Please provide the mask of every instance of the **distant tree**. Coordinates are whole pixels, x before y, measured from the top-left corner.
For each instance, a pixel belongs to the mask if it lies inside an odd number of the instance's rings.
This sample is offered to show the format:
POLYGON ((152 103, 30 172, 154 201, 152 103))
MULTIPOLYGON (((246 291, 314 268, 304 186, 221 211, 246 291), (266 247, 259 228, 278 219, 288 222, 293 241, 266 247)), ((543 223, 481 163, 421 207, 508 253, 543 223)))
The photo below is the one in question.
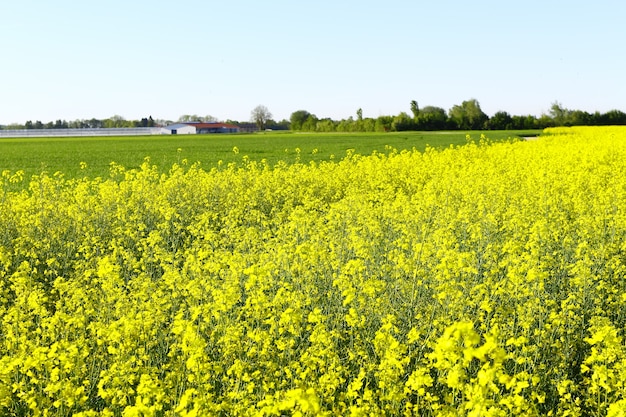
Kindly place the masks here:
POLYGON ((115 115, 110 118, 102 121, 102 127, 109 128, 121 128, 130 127, 134 126, 132 121, 128 121, 123 117, 119 115, 115 115))
POLYGON ((93 118, 89 121, 90 127, 95 128, 103 128, 104 126, 104 122, 105 121, 93 118))
POLYGON ((311 114, 307 117, 307 118, 305 122, 303 123, 302 128, 303 131, 314 132, 316 131, 318 119, 315 115, 311 114))
POLYGON ((300 131, 307 120, 312 114, 305 110, 299 110, 292 113, 290 117, 290 129, 296 131, 300 131))
POLYGON ((177 121, 181 123, 190 122, 195 122, 200 121, 200 117, 197 115, 181 115, 177 121))
POLYGON ((337 132, 350 132, 355 131, 356 127, 356 123, 353 117, 351 116, 347 119, 342 119, 338 124, 336 128, 337 132))
POLYGON ((569 113, 567 123, 573 126, 577 126, 590 125, 594 124, 593 121, 593 115, 585 111, 578 110, 574 110, 569 113))
POLYGON ((0 129, 7 130, 22 130, 26 128, 25 125, 24 125, 17 123, 10 123, 10 124, 2 126, 0 129))
POLYGON ((54 129, 65 129, 69 127, 68 122, 64 120, 56 120, 53 126, 54 129))
POLYGON ((601 125, 626 125, 626 113, 619 110, 611 110, 605 113, 594 115, 595 123, 601 125))
POLYGON ((564 126, 571 125, 570 114, 571 116, 571 111, 562 106, 563 105, 556 100, 552 105, 549 112, 549 116, 553 119, 555 126, 564 126))
POLYGON ((415 130, 415 124, 413 119, 405 112, 402 112, 393 118, 391 129, 394 131, 402 131, 415 130))
POLYGON ((356 113, 357 115, 357 121, 362 121, 363 119, 363 112, 361 108, 359 108, 356 113))
POLYGON ((512 124, 513 120, 510 114, 505 111, 498 111, 488 120, 487 127, 490 129, 497 130, 501 130, 512 129, 512 124))
POLYGON ((149 118, 145 118, 145 117, 140 120, 137 120, 133 122, 134 127, 143 128, 150 127, 154 127, 156 122, 152 119, 151 115, 149 118))
POLYGON ((489 117, 482 111, 478 102, 476 99, 471 99, 462 102, 462 104, 453 106, 449 113, 449 117, 454 123, 457 128, 461 129, 474 130, 483 128, 489 117))
POLYGON ((79 129, 88 128, 88 122, 85 120, 80 120, 79 119, 72 121, 68 122, 68 128, 79 129))
POLYGON ((332 119, 328 118, 324 118, 326 119, 319 120, 317 123, 316 127, 316 131, 321 132, 335 132, 337 127, 335 122, 332 119))
POLYGON ((254 122, 259 130, 265 130, 267 122, 273 116, 266 106, 262 105, 257 105, 251 112, 251 121, 254 122))
POLYGON ((42 129, 44 128, 44 124, 40 121, 38 120, 34 123, 33 128, 36 129, 42 129))
POLYGON ((209 123, 216 122, 217 120, 218 119, 210 115, 202 116, 200 116, 195 114, 191 115, 187 114, 185 115, 181 115, 178 120, 177 122, 181 123, 194 122, 202 122, 209 123))
POLYGON ((431 130, 436 130, 445 129, 447 123, 448 117, 445 110, 442 108, 434 106, 427 106, 420 110, 418 121, 418 129, 431 130))
POLYGON ((278 122, 271 118, 266 121, 265 128, 267 130, 288 130, 289 128, 289 122, 285 120, 278 122))
POLYGON ((360 125, 363 132, 372 132, 376 131, 376 119, 370 118, 364 118, 361 123, 360 125))
MULTIPOLYGON (((536 117, 531 115, 526 116, 516 115, 512 115, 511 118, 511 129, 534 129, 539 128, 539 122, 536 117)), ((551 119, 547 118, 549 119, 551 124, 551 119)))
MULTIPOLYGON (((174 121, 166 119, 160 119, 158 118, 154 120, 155 126, 165 126, 170 125, 174 123, 174 121)), ((236 123, 231 123, 234 124, 236 123)))
POLYGON ((376 120, 375 127, 375 131, 382 132, 386 132, 391 131, 392 128, 393 118, 392 116, 379 116, 376 120))
MULTIPOLYGON (((548 115, 544 114, 542 114, 537 120, 537 124, 536 122, 537 128, 555 127, 555 122, 553 118, 548 115)), ((523 116, 519 116, 522 117, 523 119, 523 116)))
POLYGON ((413 117, 416 121, 418 118, 420 113, 418 104, 416 100, 412 100, 410 104, 411 111, 413 115, 413 117))
POLYGON ((27 120, 29 121, 26 121, 25 126, 24 124, 25 129, 32 129, 34 128, 33 123, 31 120, 27 120))
POLYGON ((290 121, 286 119, 282 119, 271 126, 272 129, 277 130, 289 130, 290 128, 290 121))

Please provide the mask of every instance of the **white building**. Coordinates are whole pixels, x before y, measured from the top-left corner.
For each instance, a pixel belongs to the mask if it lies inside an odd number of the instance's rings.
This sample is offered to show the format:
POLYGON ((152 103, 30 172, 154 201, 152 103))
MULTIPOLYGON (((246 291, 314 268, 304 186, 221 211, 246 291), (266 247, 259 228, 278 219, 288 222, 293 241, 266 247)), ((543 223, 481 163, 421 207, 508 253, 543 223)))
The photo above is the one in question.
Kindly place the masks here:
POLYGON ((180 123, 167 126, 161 129, 161 134, 197 134, 220 133, 238 133, 240 130, 238 126, 230 124, 214 122, 209 123, 195 122, 189 122, 185 123, 180 123))
POLYGON ((182 123, 178 123, 164 127, 160 130, 162 134, 196 134, 197 130, 194 125, 182 123))

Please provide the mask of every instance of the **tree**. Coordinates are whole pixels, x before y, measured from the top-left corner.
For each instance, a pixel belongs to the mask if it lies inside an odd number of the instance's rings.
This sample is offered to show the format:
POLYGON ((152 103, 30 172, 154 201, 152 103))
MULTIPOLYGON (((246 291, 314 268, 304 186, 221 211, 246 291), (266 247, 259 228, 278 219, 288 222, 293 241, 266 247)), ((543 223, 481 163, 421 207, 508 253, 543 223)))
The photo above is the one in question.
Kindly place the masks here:
POLYGON ((58 119, 60 120, 56 120, 53 126, 53 128, 58 129, 65 129, 69 127, 67 121, 58 119))
POLYGON ((336 130, 339 132, 348 132, 355 131, 356 125, 354 119, 351 115, 348 119, 342 119, 338 124, 336 130))
POLYGON ((93 128, 103 128, 104 126, 104 122, 101 120, 94 118, 93 118, 88 121, 88 126, 86 127, 93 128))
POLYGON ((393 117, 391 116, 385 116, 381 115, 376 119, 375 126, 375 130, 379 132, 387 132, 391 130, 393 121, 393 117))
POLYGON ((574 126, 590 125, 593 124, 593 117, 589 112, 579 110, 575 110, 570 112, 568 119, 568 123, 574 126))
POLYGON ((418 118, 420 113, 418 104, 416 100, 412 100, 410 104, 411 111, 413 115, 413 117, 416 121, 418 118))
POLYGON ((130 127, 132 126, 132 122, 126 121, 127 120, 123 117, 119 115, 115 115, 111 117, 111 118, 103 120, 103 127, 108 128, 119 128, 130 127))
POLYGON ((501 130, 512 129, 513 120, 511 116, 508 112, 504 111, 498 111, 489 119, 488 126, 489 129, 494 129, 501 130))
POLYGON ((569 116, 570 118, 571 111, 563 107, 562 104, 556 101, 552 105, 549 114, 553 120, 556 126, 560 126, 569 125, 570 123, 569 116))
POLYGON ((597 114, 595 117, 595 123, 601 125, 626 125, 626 113, 619 110, 611 110, 602 114, 597 114))
MULTIPOLYGON (((554 127, 555 125, 554 119, 553 119, 549 116, 545 114, 542 114, 537 121, 537 127, 542 129, 548 127, 554 127)), ((514 122, 516 119, 516 117, 524 117, 522 116, 514 116, 514 122)))
POLYGON ((356 113, 357 115, 357 119, 358 121, 362 121, 363 119, 363 112, 361 108, 359 108, 356 113))
POLYGON ((266 125, 268 120, 272 118, 272 115, 266 106, 262 105, 257 105, 251 112, 251 121, 254 122, 259 130, 265 130, 266 125))
POLYGON ((317 128, 317 124, 318 120, 316 116, 311 114, 307 118, 305 122, 304 122, 302 126, 302 130, 310 132, 314 132, 317 128))
POLYGON ((319 120, 316 127, 316 131, 321 132, 332 132, 336 131, 336 124, 333 120, 329 118, 324 118, 326 119, 319 120))
POLYGON ((428 130, 434 130, 445 129, 448 118, 445 110, 442 108, 434 106, 425 106, 420 112, 418 120, 418 128, 428 130))
POLYGON ((450 110, 449 115, 450 119, 454 122, 457 128, 462 129, 474 130, 483 128, 489 117, 482 111, 478 102, 475 98, 469 100, 463 101, 461 105, 456 105, 450 110))
POLYGON ((391 129, 395 131, 400 131, 415 130, 415 125, 413 120, 406 112, 402 112, 393 118, 391 129))
POLYGON ((290 117, 290 126, 291 130, 298 131, 302 130, 304 124, 311 115, 312 114, 305 110, 299 110, 292 113, 290 117))
POLYGON ((1 130, 21 130, 26 128, 25 125, 24 125, 17 123, 11 123, 7 125, 5 125, 0 127, 1 130))
POLYGON ((201 122, 210 123, 215 122, 218 120, 216 118, 210 115, 203 116, 195 115, 196 114, 191 115, 185 114, 187 115, 181 115, 178 120, 179 123, 196 122, 201 122))
POLYGON ((290 124, 289 120, 284 119, 280 121, 275 121, 271 119, 269 120, 268 120, 266 125, 268 129, 275 130, 289 130, 290 128, 290 124))
POLYGON ((376 119, 375 119, 368 117, 369 118, 364 118, 360 123, 361 131, 366 132, 374 132, 376 128, 376 119))

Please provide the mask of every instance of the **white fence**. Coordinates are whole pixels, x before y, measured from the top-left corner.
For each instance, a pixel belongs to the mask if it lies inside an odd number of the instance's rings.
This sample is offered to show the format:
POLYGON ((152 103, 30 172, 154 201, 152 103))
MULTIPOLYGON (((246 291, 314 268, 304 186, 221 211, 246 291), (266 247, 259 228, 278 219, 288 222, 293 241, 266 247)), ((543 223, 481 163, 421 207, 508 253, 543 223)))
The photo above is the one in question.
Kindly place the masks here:
POLYGON ((149 128, 100 128, 78 129, 34 129, 12 130, 0 130, 0 138, 15 138, 38 137, 71 137, 94 136, 125 136, 154 135, 161 134, 161 129, 157 127, 149 128))

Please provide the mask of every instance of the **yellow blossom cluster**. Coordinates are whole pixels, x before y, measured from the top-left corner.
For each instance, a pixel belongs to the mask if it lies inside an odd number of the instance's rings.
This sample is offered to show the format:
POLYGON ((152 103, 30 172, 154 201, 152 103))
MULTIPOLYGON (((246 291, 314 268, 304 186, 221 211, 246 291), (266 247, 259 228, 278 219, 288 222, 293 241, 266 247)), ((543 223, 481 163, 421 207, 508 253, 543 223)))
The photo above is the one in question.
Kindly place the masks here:
POLYGON ((487 139, 441 150, 387 152, 363 156, 350 153, 340 161, 270 165, 249 160, 208 170, 183 164, 162 174, 147 159, 139 170, 112 164, 110 178, 67 179, 60 173, 24 179, 22 173, 3 172, 0 178, 0 414, 18 416, 397 416, 587 416, 624 416, 626 398, 626 127, 582 128, 548 129, 539 140, 490 143, 487 139))

